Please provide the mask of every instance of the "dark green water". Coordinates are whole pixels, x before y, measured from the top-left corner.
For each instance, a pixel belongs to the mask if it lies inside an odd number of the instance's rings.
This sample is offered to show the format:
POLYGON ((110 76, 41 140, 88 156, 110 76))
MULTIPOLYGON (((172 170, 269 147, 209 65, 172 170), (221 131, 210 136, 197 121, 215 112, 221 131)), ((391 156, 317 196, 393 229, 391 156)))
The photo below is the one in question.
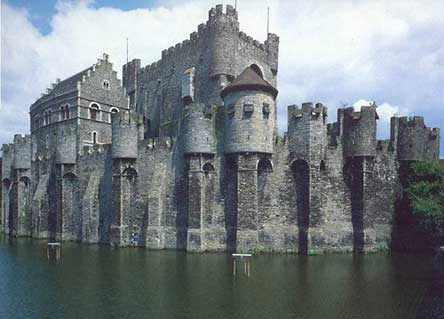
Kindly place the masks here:
POLYGON ((48 261, 46 255, 46 242, 22 239, 10 241, 4 238, 0 242, 0 318, 373 318, 444 318, 444 257, 375 254, 362 256, 336 255, 304 257, 300 256, 269 255, 255 256, 252 262, 251 276, 247 278, 242 273, 233 278, 231 256, 224 254, 186 254, 181 252, 159 251, 149 251, 142 249, 113 249, 103 246, 63 243, 61 261, 48 261))

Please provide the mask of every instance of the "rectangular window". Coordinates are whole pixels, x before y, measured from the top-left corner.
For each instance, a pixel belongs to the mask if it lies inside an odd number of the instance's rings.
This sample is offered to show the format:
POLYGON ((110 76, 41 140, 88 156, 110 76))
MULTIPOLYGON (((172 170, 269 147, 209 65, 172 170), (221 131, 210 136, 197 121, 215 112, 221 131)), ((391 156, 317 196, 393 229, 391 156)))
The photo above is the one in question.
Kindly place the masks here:
POLYGON ((264 103, 263 106, 263 117, 264 119, 268 119, 269 118, 270 110, 270 105, 268 103, 264 103))

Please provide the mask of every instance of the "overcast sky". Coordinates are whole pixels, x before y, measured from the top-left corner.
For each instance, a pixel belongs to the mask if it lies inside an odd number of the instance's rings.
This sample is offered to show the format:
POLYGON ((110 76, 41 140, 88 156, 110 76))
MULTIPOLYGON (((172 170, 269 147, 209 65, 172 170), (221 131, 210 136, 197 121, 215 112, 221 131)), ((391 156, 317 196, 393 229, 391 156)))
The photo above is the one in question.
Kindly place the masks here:
MULTIPOLYGON (((427 126, 440 127, 444 134, 444 5, 442 0, 339 1, 275 0, 238 0, 240 26, 243 31, 261 41, 266 39, 266 6, 270 7, 270 31, 279 34, 281 42, 278 81, 279 95, 278 99, 279 129, 286 132, 286 106, 310 101, 323 103, 329 107, 329 122, 336 121, 336 108, 345 104, 358 106, 376 100, 379 116, 378 138, 388 138, 389 120, 392 115, 424 115, 427 126)), ((120 77, 122 64, 126 61, 126 38, 129 37, 129 58, 141 58, 143 66, 158 60, 162 50, 187 38, 190 33, 197 30, 197 25, 207 20, 208 9, 221 1, 195 0, 145 1, 141 0, 113 1, 46 1, 2 0, 1 15, 1 74, 0 143, 11 142, 14 133, 27 133, 29 129, 28 109, 30 105, 57 78, 65 78, 96 62, 103 52, 108 53, 120 77)), ((441 142, 441 156, 444 154, 441 142)))

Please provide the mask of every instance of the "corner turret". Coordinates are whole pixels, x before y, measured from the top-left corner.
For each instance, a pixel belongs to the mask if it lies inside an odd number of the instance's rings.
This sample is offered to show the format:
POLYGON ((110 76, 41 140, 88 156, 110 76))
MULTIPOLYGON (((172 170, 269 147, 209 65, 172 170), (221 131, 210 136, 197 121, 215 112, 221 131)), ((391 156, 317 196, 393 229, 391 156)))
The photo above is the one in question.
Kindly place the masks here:
POLYGON ((111 117, 112 131, 112 155, 113 159, 124 158, 133 159, 137 159, 138 147, 138 131, 139 133, 138 126, 141 123, 138 123, 137 116, 123 111, 119 113, 113 113, 111 117))
POLYGON ((323 159, 326 145, 327 143, 327 108, 321 103, 315 103, 317 104, 311 103, 303 103, 301 108, 294 105, 288 106, 288 145, 291 159, 303 159, 309 162, 313 160, 317 162, 323 159))
POLYGON ((391 140, 393 144, 397 149, 398 161, 439 160, 439 140, 440 132, 439 128, 430 128, 424 125, 424 117, 416 116, 412 118, 404 117, 392 117, 391 122, 391 140))
POLYGON ((213 121, 213 111, 210 107, 206 107, 204 104, 198 103, 193 103, 186 106, 184 112, 182 128, 183 144, 185 154, 215 154, 215 135, 213 121))
POLYGON ((258 153, 273 153, 273 134, 275 127, 275 111, 276 113, 275 101, 278 91, 269 83, 262 78, 252 67, 248 67, 229 85, 222 90, 221 95, 224 101, 226 115, 225 126, 225 153, 257 152, 258 153))
POLYGON ((31 168, 31 136, 27 135, 23 136, 19 134, 14 136, 14 161, 13 168, 22 170, 31 168))
POLYGON ((359 112, 355 111, 353 107, 338 109, 338 119, 343 143, 344 157, 354 157, 367 156, 372 157, 376 156, 376 121, 379 117, 376 111, 376 105, 372 105, 370 106, 362 106, 359 112))

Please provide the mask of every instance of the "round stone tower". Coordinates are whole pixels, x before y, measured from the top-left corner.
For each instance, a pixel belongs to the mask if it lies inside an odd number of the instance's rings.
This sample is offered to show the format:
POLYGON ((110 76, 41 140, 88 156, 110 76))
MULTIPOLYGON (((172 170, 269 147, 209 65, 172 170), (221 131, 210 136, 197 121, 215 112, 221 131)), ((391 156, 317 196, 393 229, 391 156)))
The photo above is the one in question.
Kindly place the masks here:
POLYGON ((379 118, 376 111, 376 105, 369 106, 362 106, 360 112, 356 112, 353 107, 338 110, 340 120, 342 121, 343 131, 344 157, 372 157, 376 156, 376 145, 377 141, 376 136, 376 120, 379 118))
POLYGON ((225 153, 273 153, 273 133, 275 129, 275 111, 276 113, 275 101, 278 91, 271 84, 264 80, 254 67, 248 67, 229 85, 222 90, 221 95, 224 101, 226 115, 225 116, 225 153))
POLYGON ((138 142, 138 125, 136 117, 127 112, 123 111, 119 113, 113 113, 111 121, 112 123, 112 156, 114 159, 121 158, 126 158, 133 159, 137 158, 138 142))
POLYGON ((187 105, 184 111, 184 115, 182 127, 183 140, 184 154, 215 154, 215 136, 212 117, 213 117, 212 111, 210 108, 206 108, 204 104, 200 103, 192 103, 187 105))

